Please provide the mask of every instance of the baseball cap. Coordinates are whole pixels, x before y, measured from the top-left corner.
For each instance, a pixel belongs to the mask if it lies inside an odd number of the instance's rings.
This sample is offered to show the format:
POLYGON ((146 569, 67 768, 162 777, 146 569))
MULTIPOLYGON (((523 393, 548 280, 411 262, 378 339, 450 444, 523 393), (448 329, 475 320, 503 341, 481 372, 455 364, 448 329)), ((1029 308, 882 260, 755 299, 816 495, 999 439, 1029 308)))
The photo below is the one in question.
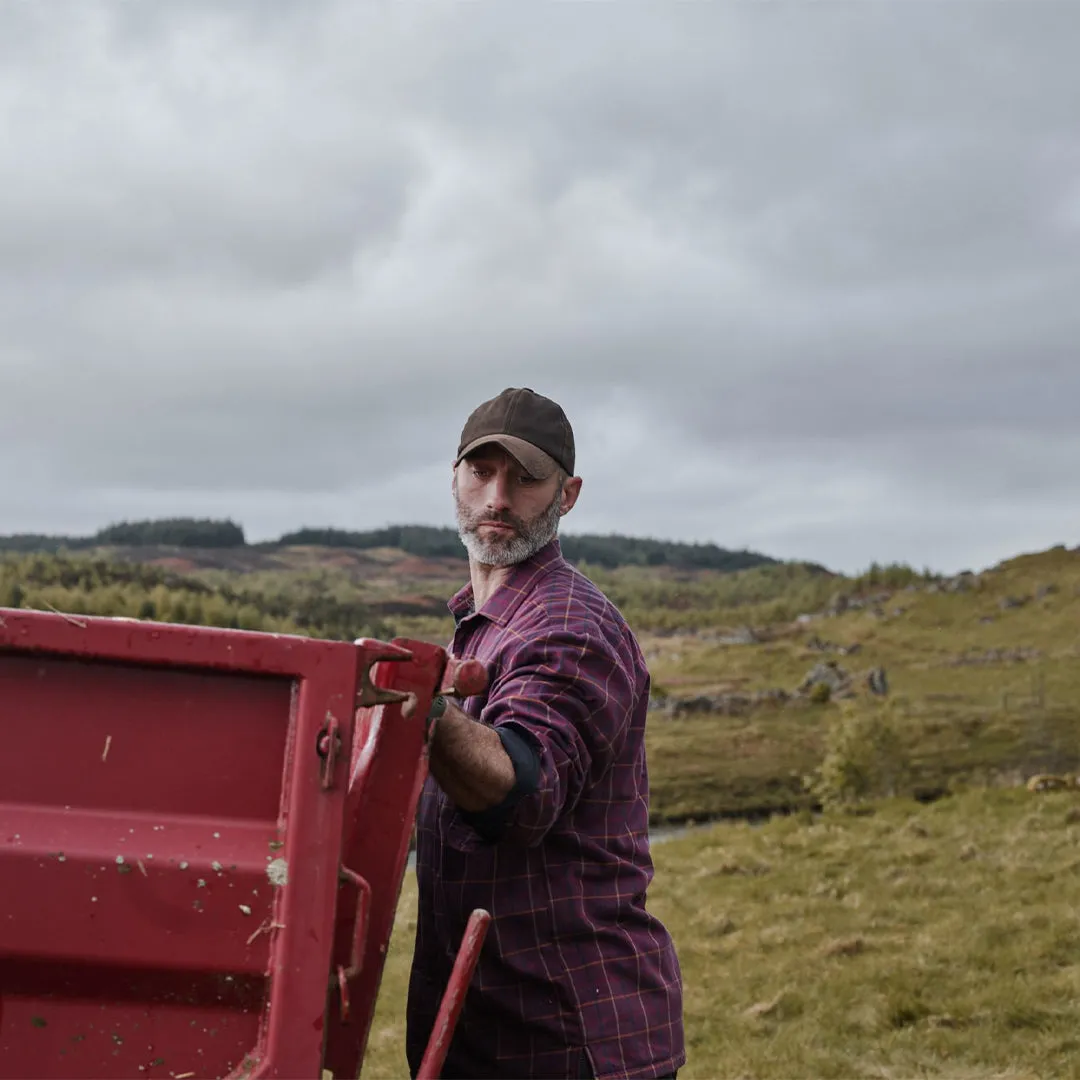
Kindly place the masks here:
POLYGON ((547 479, 560 465, 570 476, 574 475, 575 447, 573 431, 564 411, 558 404, 528 388, 507 388, 496 397, 484 402, 473 411, 464 425, 454 465, 471 452, 485 444, 496 443, 510 453, 529 474, 539 479, 547 479))

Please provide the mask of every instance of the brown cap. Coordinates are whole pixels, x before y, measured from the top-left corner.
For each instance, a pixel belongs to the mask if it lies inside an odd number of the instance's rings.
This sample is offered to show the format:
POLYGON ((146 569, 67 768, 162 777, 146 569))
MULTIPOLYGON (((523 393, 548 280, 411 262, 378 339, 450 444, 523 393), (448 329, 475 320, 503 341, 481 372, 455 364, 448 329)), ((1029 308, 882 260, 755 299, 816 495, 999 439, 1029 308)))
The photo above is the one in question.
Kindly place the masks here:
POLYGON ((496 397, 478 406, 469 417, 463 429, 454 466, 469 453, 486 443, 497 443, 506 449, 529 474, 539 479, 547 479, 559 465, 570 475, 574 474, 575 446, 572 428, 562 409, 557 403, 526 388, 508 388, 496 397))

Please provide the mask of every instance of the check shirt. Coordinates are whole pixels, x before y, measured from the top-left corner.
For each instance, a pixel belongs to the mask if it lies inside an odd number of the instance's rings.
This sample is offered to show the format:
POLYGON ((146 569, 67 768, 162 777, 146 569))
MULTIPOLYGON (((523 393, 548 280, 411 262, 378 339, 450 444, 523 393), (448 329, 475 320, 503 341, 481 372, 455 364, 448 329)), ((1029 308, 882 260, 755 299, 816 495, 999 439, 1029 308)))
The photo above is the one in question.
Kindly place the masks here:
POLYGON ((670 1075, 685 1063, 680 967, 669 932, 646 908, 646 890, 653 877, 648 835, 648 783, 644 739, 650 677, 636 640, 620 614, 597 587, 565 560, 556 539, 514 571, 480 611, 473 611, 471 584, 462 589, 448 605, 456 618, 453 655, 484 661, 489 671, 489 691, 462 703, 466 711, 485 724, 508 727, 532 745, 540 762, 538 789, 516 803, 497 842, 486 838, 467 821, 430 776, 422 793, 417 820, 418 919, 408 1007, 407 1054, 415 1075, 471 911, 483 907, 493 917, 444 1068, 444 1077, 580 1077, 584 1068, 597 1078, 649 1078, 670 1075))

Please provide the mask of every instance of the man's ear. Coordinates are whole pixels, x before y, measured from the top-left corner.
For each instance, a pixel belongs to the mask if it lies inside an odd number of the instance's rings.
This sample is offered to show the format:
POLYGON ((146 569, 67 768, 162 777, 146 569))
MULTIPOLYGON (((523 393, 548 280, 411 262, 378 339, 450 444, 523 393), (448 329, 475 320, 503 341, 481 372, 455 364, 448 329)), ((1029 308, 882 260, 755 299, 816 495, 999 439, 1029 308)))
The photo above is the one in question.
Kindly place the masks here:
POLYGON ((574 506, 579 496, 582 483, 582 477, 571 477, 565 483, 563 487, 560 512, 563 515, 567 514, 574 506))

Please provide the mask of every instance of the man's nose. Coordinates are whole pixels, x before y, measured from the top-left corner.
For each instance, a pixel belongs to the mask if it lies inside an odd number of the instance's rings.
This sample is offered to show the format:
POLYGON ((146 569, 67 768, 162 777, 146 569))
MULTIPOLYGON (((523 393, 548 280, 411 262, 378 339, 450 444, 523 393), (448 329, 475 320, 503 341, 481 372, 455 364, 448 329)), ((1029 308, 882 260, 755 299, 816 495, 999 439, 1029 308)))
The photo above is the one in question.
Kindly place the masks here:
POLYGON ((486 500, 488 508, 495 512, 502 512, 510 509, 510 485, 508 477, 504 475, 496 474, 487 485, 486 500))

